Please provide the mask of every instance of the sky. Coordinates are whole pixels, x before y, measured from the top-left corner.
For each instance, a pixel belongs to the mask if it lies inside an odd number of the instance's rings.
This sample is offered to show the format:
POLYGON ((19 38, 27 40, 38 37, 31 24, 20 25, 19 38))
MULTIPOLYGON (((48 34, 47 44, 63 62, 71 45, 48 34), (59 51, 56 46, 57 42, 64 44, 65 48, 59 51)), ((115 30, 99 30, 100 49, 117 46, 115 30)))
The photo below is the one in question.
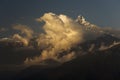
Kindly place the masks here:
POLYGON ((107 27, 120 28, 120 0, 0 0, 0 27, 9 28, 13 25, 16 24, 22 24, 27 25, 35 29, 37 29, 38 25, 39 26, 41 25, 39 23, 35 21, 35 19, 41 17, 44 13, 51 12, 55 13, 56 14, 64 14, 69 16, 70 17, 75 18, 79 15, 83 15, 88 21, 99 26, 103 27, 107 27))
MULTIPOLYGON (((76 19, 78 15, 81 15, 85 17, 87 21, 88 21, 99 26, 100 27, 111 27, 115 29, 120 29, 120 0, 0 0, 0 38, 5 37, 7 36, 5 35, 11 35, 9 34, 13 32, 13 30, 9 28, 11 28, 16 24, 20 24, 20 26, 21 27, 17 26, 15 30, 19 30, 23 31, 20 35, 25 32, 28 36, 27 37, 23 37, 18 35, 19 33, 16 34, 11 37, 13 38, 17 36, 23 40, 23 42, 27 42, 27 46, 29 43, 30 39, 34 38, 34 36, 30 37, 34 33, 35 34, 38 32, 32 32, 30 28, 26 28, 26 24, 28 26, 37 31, 43 32, 41 31, 42 24, 36 21, 37 18, 42 19, 40 18, 41 16, 44 21, 52 21, 48 23, 51 23, 52 27, 47 25, 43 29, 43 31, 46 31, 46 35, 43 35, 41 34, 43 38, 45 37, 46 39, 44 43, 41 41, 40 45, 42 43, 46 45, 46 42, 51 42, 48 44, 52 44, 52 46, 47 45, 51 48, 45 46, 47 48, 52 50, 47 50, 47 49, 45 50, 50 52, 42 52, 44 53, 43 56, 44 58, 44 54, 49 53, 48 57, 47 55, 48 59, 50 55, 54 53, 55 54, 61 50, 66 49, 70 49, 73 45, 70 44, 77 44, 80 40, 82 43, 82 36, 87 36, 82 34, 82 31, 78 31, 80 30, 76 27, 76 30, 75 27, 70 25, 77 25, 72 23, 75 23, 73 22, 72 22, 68 24, 61 19, 64 15, 66 15, 74 19, 76 19), (51 14, 47 14, 45 15, 43 14, 48 13, 51 12, 59 15, 60 14, 65 14, 61 17, 56 15, 57 19, 54 17, 50 18, 51 14), (49 41, 46 36, 52 36, 52 39, 49 41), (30 30, 31 34, 28 38, 29 34, 28 33, 30 30), (72 32, 70 33, 69 31, 66 30, 71 30, 72 32), (59 44, 62 48, 59 49, 59 44), (60 21, 61 20, 64 22, 64 24, 60 21), (25 25, 23 28, 21 25, 25 25), (7 28, 9 30, 6 32, 7 28), (62 44, 65 42, 67 44, 62 44), (71 35, 72 33, 72 36, 67 36, 70 35, 71 35), (55 49, 52 48, 53 47, 55 47, 55 49), (63 25, 66 24, 67 26, 63 25), (66 31, 68 31, 67 32, 63 32, 66 31), (62 38, 63 40, 63 41, 61 40, 62 38), (56 50, 55 52, 53 51, 56 50), (56 24, 57 22, 57 26, 56 24), (74 37, 73 35, 74 33, 74 37), (56 46, 57 44, 57 48, 56 46)), ((15 55, 14 54, 9 57, 9 52, 8 54, 2 54, 1 58, 0 63, 3 62, 4 64, 4 61, 2 60, 6 59, 6 63, 9 59, 6 57, 10 58, 12 64, 12 62, 16 57, 14 56, 17 56, 20 58, 17 59, 24 59, 22 57, 29 57, 28 54, 24 54, 24 51, 21 55, 20 53, 21 56, 15 55), (11 60, 12 56, 14 57, 13 60, 11 60)), ((116 33, 119 37, 119 33, 114 30, 113 33, 116 32, 116 33)), ((90 36, 90 38, 96 37, 91 33, 93 37, 90 36)), ((71 53, 73 57, 74 57, 74 53, 71 53)), ((96 35, 98 38, 98 34, 93 34, 96 35)), ((40 35, 40 40, 42 40, 41 37, 40 35)), ((40 54, 40 52, 37 53, 40 54)), ((36 58, 39 59, 39 58, 40 57, 36 58)), ((64 57, 65 58, 68 56, 64 57)), ((63 60, 65 59, 60 59, 63 60)))

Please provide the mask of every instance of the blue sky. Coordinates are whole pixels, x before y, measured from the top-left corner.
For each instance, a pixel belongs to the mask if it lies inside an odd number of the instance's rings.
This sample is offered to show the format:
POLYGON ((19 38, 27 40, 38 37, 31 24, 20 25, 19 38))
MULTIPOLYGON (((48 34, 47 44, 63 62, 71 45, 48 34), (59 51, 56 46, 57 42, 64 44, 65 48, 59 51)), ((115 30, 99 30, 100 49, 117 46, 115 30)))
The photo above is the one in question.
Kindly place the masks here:
POLYGON ((33 28, 39 26, 39 23, 36 22, 35 19, 41 16, 45 13, 48 12, 52 12, 57 14, 61 14, 61 13, 69 16, 73 18, 75 18, 79 15, 83 15, 88 21, 102 27, 107 27, 120 28, 120 0, 0 0, 0 27, 7 27, 7 28, 14 24, 24 24, 32 27, 33 28))

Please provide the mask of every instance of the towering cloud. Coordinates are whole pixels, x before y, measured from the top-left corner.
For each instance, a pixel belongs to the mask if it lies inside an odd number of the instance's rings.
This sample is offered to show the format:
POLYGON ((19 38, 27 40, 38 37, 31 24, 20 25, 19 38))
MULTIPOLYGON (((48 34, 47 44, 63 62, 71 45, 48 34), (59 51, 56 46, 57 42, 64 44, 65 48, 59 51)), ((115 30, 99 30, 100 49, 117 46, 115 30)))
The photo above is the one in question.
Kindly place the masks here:
POLYGON ((47 13, 45 14, 41 17, 36 20, 39 21, 44 21, 45 23, 43 27, 43 28, 45 32, 45 34, 39 35, 41 36, 37 39, 38 45, 39 47, 44 46, 45 49, 42 52, 40 56, 36 57, 32 58, 34 59, 29 59, 27 58, 25 62, 25 63, 29 63, 31 62, 35 63, 36 62, 40 62, 46 59, 53 59, 60 62, 64 62, 69 60, 75 57, 75 53, 73 52, 67 53, 61 56, 61 53, 63 53, 63 51, 67 51, 71 49, 70 48, 75 46, 77 44, 83 41, 83 36, 82 38, 83 33, 79 25, 73 20, 67 16, 62 14, 61 15, 57 15, 53 13, 47 13))

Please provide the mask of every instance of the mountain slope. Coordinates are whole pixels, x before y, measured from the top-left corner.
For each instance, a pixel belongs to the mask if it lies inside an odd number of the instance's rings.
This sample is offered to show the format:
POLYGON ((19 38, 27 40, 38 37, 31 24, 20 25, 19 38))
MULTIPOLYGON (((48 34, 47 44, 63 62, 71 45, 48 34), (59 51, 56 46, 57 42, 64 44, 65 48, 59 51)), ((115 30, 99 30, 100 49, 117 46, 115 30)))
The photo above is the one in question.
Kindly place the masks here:
POLYGON ((95 54, 88 54, 80 57, 69 62, 65 63, 62 65, 58 67, 43 69, 42 70, 40 66, 33 66, 28 68, 24 70, 20 73, 17 75, 17 79, 15 80, 36 80, 34 79, 39 80, 39 79, 46 80, 119 80, 120 78, 120 53, 119 55, 120 49, 120 45, 117 45, 115 46, 103 51, 97 51, 93 53, 95 54))

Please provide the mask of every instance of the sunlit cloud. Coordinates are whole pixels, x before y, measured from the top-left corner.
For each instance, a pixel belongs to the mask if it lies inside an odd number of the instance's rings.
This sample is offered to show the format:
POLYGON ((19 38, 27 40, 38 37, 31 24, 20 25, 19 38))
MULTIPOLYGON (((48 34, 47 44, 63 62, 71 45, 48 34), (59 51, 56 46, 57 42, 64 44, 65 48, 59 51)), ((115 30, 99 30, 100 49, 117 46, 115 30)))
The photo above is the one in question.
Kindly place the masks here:
POLYGON ((41 47, 42 45, 46 46, 44 50, 42 51, 41 55, 33 58, 34 59, 29 59, 27 58, 25 62, 26 63, 32 62, 30 63, 35 62, 40 62, 46 59, 51 59, 55 60, 59 62, 64 62, 69 60, 73 58, 74 56, 75 58, 75 54, 73 52, 71 53, 64 54, 63 56, 59 57, 62 52, 65 51, 70 50, 70 48, 83 41, 83 33, 80 27, 77 23, 73 22, 75 21, 73 20, 67 16, 62 14, 61 15, 57 15, 53 13, 46 13, 41 17, 36 20, 39 21, 45 21, 45 23, 43 27, 43 28, 45 32, 45 34, 40 34, 39 38, 37 39, 38 45, 39 46, 41 47))

